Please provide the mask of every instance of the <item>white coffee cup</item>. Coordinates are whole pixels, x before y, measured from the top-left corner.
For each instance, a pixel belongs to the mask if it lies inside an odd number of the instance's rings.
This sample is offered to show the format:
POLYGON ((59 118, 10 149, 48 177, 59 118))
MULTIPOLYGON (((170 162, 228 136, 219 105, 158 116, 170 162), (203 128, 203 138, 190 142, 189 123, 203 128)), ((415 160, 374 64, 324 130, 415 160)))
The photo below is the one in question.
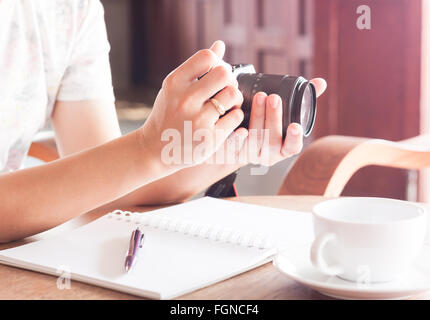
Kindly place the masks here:
POLYGON ((373 198, 341 198, 322 202, 313 207, 313 217, 315 237, 311 250, 311 261, 321 272, 328 275, 337 276, 343 279, 363 283, 370 283, 385 282, 397 279, 408 269, 422 249, 427 229, 427 215, 425 209, 418 204, 391 199, 373 198))

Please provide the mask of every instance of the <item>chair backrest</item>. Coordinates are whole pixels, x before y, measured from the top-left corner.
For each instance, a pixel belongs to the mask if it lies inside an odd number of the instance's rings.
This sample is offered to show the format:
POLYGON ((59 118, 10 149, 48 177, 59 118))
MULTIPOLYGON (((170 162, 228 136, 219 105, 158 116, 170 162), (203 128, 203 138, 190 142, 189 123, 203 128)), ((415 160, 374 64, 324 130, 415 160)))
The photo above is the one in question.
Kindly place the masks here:
POLYGON ((36 158, 45 162, 53 161, 59 158, 59 156, 56 145, 53 131, 43 131, 38 133, 34 139, 30 147, 28 154, 30 156, 36 158))
POLYGON ((393 142, 384 140, 341 136, 328 136, 315 141, 297 160, 285 178, 277 194, 284 195, 317 195, 329 197, 336 197, 340 196, 349 179, 361 168, 371 165, 375 165, 407 169, 420 169, 430 166, 430 145, 428 136, 422 136, 399 142, 393 142))

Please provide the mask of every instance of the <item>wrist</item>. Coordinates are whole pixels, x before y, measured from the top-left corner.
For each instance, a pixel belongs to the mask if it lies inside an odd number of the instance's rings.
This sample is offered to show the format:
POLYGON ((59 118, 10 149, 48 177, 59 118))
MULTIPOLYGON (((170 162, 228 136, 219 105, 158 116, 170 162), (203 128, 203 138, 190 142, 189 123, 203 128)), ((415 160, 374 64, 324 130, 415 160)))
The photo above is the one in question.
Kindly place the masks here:
POLYGON ((155 178, 154 180, 158 180, 160 178, 171 174, 176 171, 172 166, 168 166, 162 161, 160 152, 154 149, 154 141, 150 140, 154 140, 146 136, 143 128, 140 128, 133 133, 135 137, 137 147, 138 155, 138 163, 142 169, 143 165, 146 170, 149 170, 154 174, 155 178))

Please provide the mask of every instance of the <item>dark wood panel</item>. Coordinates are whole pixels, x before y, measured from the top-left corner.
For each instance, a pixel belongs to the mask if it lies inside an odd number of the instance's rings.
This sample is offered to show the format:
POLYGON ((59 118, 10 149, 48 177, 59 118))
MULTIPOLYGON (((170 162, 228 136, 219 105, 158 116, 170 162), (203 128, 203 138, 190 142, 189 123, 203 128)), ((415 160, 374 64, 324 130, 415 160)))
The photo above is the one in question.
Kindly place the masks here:
POLYGON ((165 75, 197 50, 208 47, 214 40, 223 39, 227 45, 226 61, 233 63, 245 62, 255 64, 258 70, 264 72, 270 71, 280 73, 297 74, 301 71, 307 73, 311 72, 312 42, 312 0, 157 0, 133 0, 133 18, 134 30, 133 43, 139 55, 134 56, 134 78, 136 83, 147 83, 153 86, 160 84, 165 75))
POLYGON ((177 66, 198 49, 198 1, 177 0, 173 1, 167 0, 133 0, 133 13, 132 17, 133 31, 133 50, 134 54, 133 59, 133 78, 136 85, 146 84, 155 88, 158 88, 164 78, 171 70, 177 66))
MULTIPOLYGON (((359 30, 356 26, 358 15, 355 10, 364 3, 359 0, 330 0, 316 1, 315 22, 315 75, 326 76, 329 86, 326 95, 319 102, 319 114, 316 129, 317 135, 335 134, 370 137, 394 140, 405 139, 419 134, 420 96, 421 10, 421 0, 374 0, 370 3, 372 22, 372 30, 359 30)), ((364 193, 404 199, 406 195, 407 185, 407 172, 373 167, 362 170, 353 178, 345 190, 346 195, 360 195, 364 193)))

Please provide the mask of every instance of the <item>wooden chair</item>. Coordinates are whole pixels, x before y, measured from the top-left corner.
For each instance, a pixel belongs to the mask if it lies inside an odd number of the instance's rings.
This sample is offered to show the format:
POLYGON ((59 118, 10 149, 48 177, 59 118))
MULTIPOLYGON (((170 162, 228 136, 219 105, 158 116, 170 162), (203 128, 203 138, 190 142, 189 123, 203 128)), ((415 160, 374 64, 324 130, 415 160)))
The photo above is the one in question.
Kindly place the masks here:
POLYGON ((36 136, 31 145, 28 154, 31 157, 36 158, 45 162, 53 161, 59 158, 59 156, 56 145, 53 132, 41 132, 36 136))
POLYGON ((374 165, 407 169, 420 169, 430 166, 430 136, 421 136, 398 142, 375 139, 340 136, 327 136, 312 143, 298 158, 284 180, 279 190, 278 195, 317 195, 329 197, 336 197, 340 196, 345 186, 354 173, 365 166, 374 165))

